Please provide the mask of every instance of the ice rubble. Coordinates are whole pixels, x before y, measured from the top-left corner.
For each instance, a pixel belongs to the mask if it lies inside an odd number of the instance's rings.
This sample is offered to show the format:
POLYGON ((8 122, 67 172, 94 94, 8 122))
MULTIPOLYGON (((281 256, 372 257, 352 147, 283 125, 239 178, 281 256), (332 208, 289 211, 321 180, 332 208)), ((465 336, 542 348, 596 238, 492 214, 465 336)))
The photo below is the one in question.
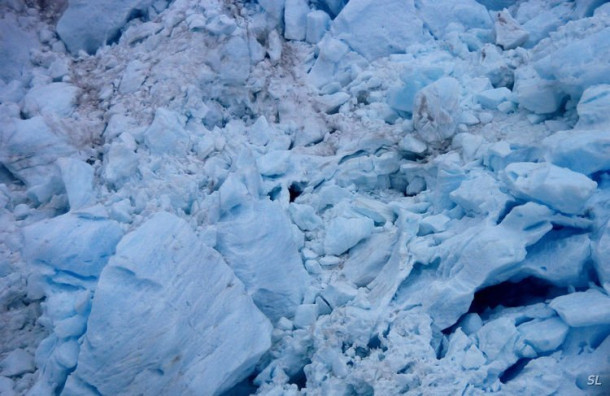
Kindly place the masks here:
POLYGON ((605 1, 539 1, 307 0, 106 2, 78 0, 57 8, 29 8, 16 1, 3 2, 0 98, 0 303, 0 391, 4 394, 307 394, 581 394, 593 390, 587 385, 590 374, 610 382, 610 230, 609 13, 605 1))

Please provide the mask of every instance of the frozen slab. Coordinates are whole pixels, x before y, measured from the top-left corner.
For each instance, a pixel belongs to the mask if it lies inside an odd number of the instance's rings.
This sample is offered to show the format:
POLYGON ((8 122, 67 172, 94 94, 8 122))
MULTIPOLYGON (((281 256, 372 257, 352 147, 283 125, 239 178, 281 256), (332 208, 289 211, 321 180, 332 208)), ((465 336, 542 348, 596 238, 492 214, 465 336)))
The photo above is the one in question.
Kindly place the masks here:
POLYGON ((75 108, 77 103, 77 96, 81 90, 72 84, 61 82, 58 82, 36 87, 30 90, 24 99, 23 112, 30 117, 43 114, 53 114, 60 117, 67 117, 71 115, 75 108))
POLYGON ((10 13, 3 13, 0 23, 0 79, 7 83, 13 80, 20 80, 27 72, 31 68, 30 59, 30 49, 38 48, 40 44, 35 35, 34 32, 30 32, 20 26, 16 17, 10 13))
POLYGON ((95 193, 93 189, 94 175, 94 170, 88 163, 72 158, 61 158, 56 162, 60 168, 62 177, 67 194, 71 210, 76 210, 91 205, 95 203, 95 193))
POLYGON ((368 285, 378 275, 389 259, 396 243, 398 236, 396 232, 383 232, 374 234, 367 241, 352 248, 346 261, 343 266, 343 272, 346 278, 358 286, 361 287, 368 285))
POLYGON ((144 139, 145 143, 150 149, 152 153, 157 155, 166 154, 185 154, 190 147, 190 139, 188 133, 184 128, 185 124, 185 119, 176 112, 163 108, 157 108, 154 119, 152 123, 145 132, 144 139))
POLYGON ((556 317, 552 317, 552 318, 527 322, 517 327, 517 330, 525 342, 533 347, 537 353, 548 353, 556 350, 564 341, 569 330, 569 326, 565 324, 562 320, 556 317))
POLYGON ((413 0, 350 0, 333 22, 331 32, 334 36, 346 42, 352 50, 356 51, 370 61, 394 53, 403 52, 411 44, 427 41, 423 33, 423 22, 417 17, 413 0), (379 26, 385 26, 381 30, 379 26))
POLYGON ((67 214, 29 225, 23 229, 24 244, 23 255, 31 263, 49 266, 58 271, 65 271, 83 277, 97 277, 109 259, 114 253, 117 244, 123 235, 123 231, 117 222, 104 219, 92 219, 74 214, 67 214))
POLYGON ((558 297, 551 301, 550 305, 569 326, 574 327, 581 327, 610 324, 610 297, 607 295, 595 289, 590 289, 583 292, 577 292, 558 297))
POLYGON ((586 88, 598 84, 610 84, 610 26, 602 30, 581 39, 576 39, 561 47, 547 56, 535 62, 535 68, 543 79, 557 81, 561 90, 578 100, 586 88))
POLYGON ((4 125, 0 132, 0 161, 14 176, 23 181, 28 189, 29 195, 36 201, 40 203, 47 202, 53 195, 61 192, 63 187, 60 172, 55 162, 58 158, 73 155, 76 150, 63 139, 52 132, 45 122, 42 117, 35 117, 27 120, 19 120, 13 119, 3 120, 4 125))
POLYGON ((31 373, 35 371, 35 368, 33 356, 25 350, 19 348, 14 350, 7 354, 5 358, 0 363, 0 371, 5 376, 18 376, 27 373, 31 373))
POLYGON ((330 26, 331 21, 329 15, 323 11, 319 10, 315 10, 308 13, 306 17, 306 41, 310 43, 315 44, 319 42, 328 30, 330 26))
POLYGON ((493 89, 483 91, 476 95, 477 100, 484 108, 491 109, 496 109, 498 105, 506 101, 510 101, 512 97, 512 93, 507 87, 503 87, 499 88, 493 89))
POLYGON ((582 214, 585 210, 587 201, 593 194, 597 187, 597 183, 579 173, 547 163, 533 163, 521 162, 509 164, 505 169, 505 181, 508 188, 516 197, 538 201, 556 210, 569 214, 582 214))
POLYGON ((456 79, 449 77, 444 77, 425 87, 416 94, 414 102, 413 117, 413 125, 419 137, 428 143, 440 145, 455 134, 459 112, 460 84, 456 79))
POLYGON ((284 38, 291 40, 304 40, 306 36, 307 26, 307 16, 310 10, 306 0, 286 0, 285 4, 284 17, 285 28, 284 33, 284 38))
POLYGON ((139 14, 145 14, 149 6, 153 4, 155 0, 143 0, 113 1, 95 0, 91 1, 85 0, 70 0, 67 8, 57 23, 57 32, 67 48, 73 55, 77 55, 80 50, 90 53, 95 53, 98 48, 109 42, 117 41, 123 27, 129 19, 139 14))
POLYGON ((601 84, 587 88, 584 92, 578 103, 577 108, 579 119, 576 128, 586 127, 587 130, 592 128, 598 129, 610 127, 610 115, 607 110, 610 108, 610 84, 601 84))
POLYGON ((519 25, 519 24, 506 9, 497 13, 494 25, 495 35, 496 35, 495 42, 505 50, 513 49, 518 47, 525 43, 529 37, 529 33, 519 25))
POLYGON ((579 130, 561 131, 556 133, 543 140, 543 144, 548 150, 547 158, 551 162, 559 166, 565 167, 577 172, 589 175, 596 172, 610 169, 610 130, 606 129, 600 130, 595 130, 577 129, 579 130))
POLYGON ((288 217, 275 202, 263 200, 244 205, 240 210, 229 213, 218 223, 218 241, 216 247, 225 258, 237 276, 245 285, 257 306, 274 322, 281 317, 293 317, 296 306, 300 305, 307 286, 308 276, 304 268, 295 237, 293 226, 288 217))
POLYGON ((369 218, 351 218, 337 217, 332 219, 326 230, 326 235, 324 239, 324 249, 326 254, 335 255, 341 255, 364 239, 368 238, 371 234, 374 227, 374 222, 369 218))
POLYGON ((68 379, 62 394, 71 395, 91 394, 91 388, 102 394, 136 394, 169 393, 194 394, 203 391, 211 395, 217 395, 230 388, 246 376, 270 345, 271 325, 250 299, 243 286, 217 252, 202 244, 186 222, 168 213, 158 213, 137 229, 126 236, 117 247, 117 252, 103 272, 97 287, 76 369, 68 379))

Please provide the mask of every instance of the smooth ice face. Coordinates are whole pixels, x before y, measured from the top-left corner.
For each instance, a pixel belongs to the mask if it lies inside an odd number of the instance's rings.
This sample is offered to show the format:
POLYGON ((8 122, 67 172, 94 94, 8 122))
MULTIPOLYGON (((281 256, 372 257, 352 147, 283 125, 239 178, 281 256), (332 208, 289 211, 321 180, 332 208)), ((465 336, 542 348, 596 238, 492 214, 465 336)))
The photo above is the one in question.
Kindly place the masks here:
POLYGON ((545 204, 552 208, 568 214, 582 214, 586 207, 588 199, 592 196, 598 184, 583 175, 565 168, 561 168, 547 163, 514 163, 506 166, 505 173, 507 186, 517 197, 531 199, 545 204))
POLYGON ((87 332, 79 355, 77 368, 69 377, 63 392, 68 395, 84 394, 93 388, 104 394, 134 394, 168 393, 195 394, 205 390, 206 394, 217 395, 231 387, 249 373, 260 357, 270 346, 271 325, 250 299, 242 283, 238 280, 219 254, 201 243, 185 221, 167 213, 159 213, 122 239, 117 248, 117 252, 101 274, 93 302, 87 326, 87 332))
POLYGON ((274 322, 283 317, 293 317, 295 308, 302 302, 303 295, 307 285, 307 275, 300 257, 293 227, 288 217, 276 203, 265 200, 249 204, 230 213, 218 223, 218 242, 216 248, 223 255, 259 308, 274 322))
POLYGON ((24 229, 24 255, 31 263, 48 266, 57 271, 64 271, 82 277, 97 277, 114 251, 116 245, 123 235, 123 231, 115 221, 104 219, 91 219, 86 215, 66 214, 52 219, 30 225, 24 229))
POLYGON ((425 41, 422 21, 417 17, 413 0, 382 0, 378 1, 368 0, 350 0, 332 24, 331 32, 335 37, 344 41, 355 51, 370 61, 383 56, 403 51, 408 46, 413 43, 425 41))
POLYGON ((62 15, 57 25, 57 32, 72 54, 77 55, 80 50, 93 54, 99 47, 110 41, 117 40, 122 26, 131 18, 138 14, 147 13, 147 8, 153 4, 152 0, 109 1, 99 0, 90 1, 84 0, 70 0, 68 8, 62 15))

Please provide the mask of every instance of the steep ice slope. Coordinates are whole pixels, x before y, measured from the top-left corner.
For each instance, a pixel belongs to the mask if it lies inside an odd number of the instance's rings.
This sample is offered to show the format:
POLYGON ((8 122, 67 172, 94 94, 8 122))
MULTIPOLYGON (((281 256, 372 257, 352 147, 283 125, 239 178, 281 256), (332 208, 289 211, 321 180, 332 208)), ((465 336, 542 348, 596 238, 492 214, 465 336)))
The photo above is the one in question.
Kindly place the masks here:
POLYGON ((27 7, 15 1, 0 5, 3 19, 13 38, 5 53, 0 96, 0 259, 1 305, 0 394, 41 394, 266 394, 603 394, 610 383, 610 254, 608 249, 610 212, 610 123, 608 119, 610 7, 602 1, 540 1, 306 0, 109 2, 71 1, 64 8, 27 7), (603 385, 589 385, 590 375, 603 385))

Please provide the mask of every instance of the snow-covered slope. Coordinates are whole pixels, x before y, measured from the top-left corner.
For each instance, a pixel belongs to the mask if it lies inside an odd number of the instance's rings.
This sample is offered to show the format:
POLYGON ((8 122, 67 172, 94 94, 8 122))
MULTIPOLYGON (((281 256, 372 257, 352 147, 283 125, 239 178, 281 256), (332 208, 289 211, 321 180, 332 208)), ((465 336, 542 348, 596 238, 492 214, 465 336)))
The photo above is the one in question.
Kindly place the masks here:
POLYGON ((44 2, 4 1, 0 5, 0 394, 52 395, 213 394, 309 395, 484 394, 608 394, 610 383, 610 3, 596 0, 433 1, 429 0, 225 0, 123 1, 73 0, 44 2))

